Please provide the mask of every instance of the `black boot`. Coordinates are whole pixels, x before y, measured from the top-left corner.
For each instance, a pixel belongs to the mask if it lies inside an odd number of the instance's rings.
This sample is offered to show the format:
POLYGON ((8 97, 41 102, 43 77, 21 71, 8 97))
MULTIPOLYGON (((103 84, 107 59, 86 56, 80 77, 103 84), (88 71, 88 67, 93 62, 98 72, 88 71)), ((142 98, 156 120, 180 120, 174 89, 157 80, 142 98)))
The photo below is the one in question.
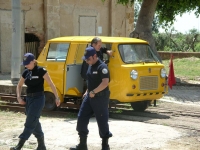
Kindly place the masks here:
POLYGON ((44 141, 44 137, 39 137, 41 138, 37 138, 38 144, 38 146, 36 150, 46 150, 46 147, 44 141))
POLYGON ((108 138, 103 138, 102 141, 102 150, 110 150, 110 148, 108 142, 108 138))
POLYGON ((80 143, 74 147, 70 147, 70 150, 88 150, 87 147, 87 137, 80 137, 80 143))
POLYGON ((23 146, 26 140, 22 139, 20 139, 17 146, 9 148, 11 149, 9 150, 21 150, 21 149, 23 146))

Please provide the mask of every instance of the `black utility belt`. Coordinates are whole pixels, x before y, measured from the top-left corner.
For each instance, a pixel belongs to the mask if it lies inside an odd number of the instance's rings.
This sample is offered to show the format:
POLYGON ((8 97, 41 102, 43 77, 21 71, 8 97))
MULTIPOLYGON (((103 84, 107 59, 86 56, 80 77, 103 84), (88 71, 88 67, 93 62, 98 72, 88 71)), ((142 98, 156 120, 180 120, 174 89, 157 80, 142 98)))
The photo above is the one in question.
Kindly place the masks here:
POLYGON ((41 92, 29 93, 28 92, 26 96, 33 97, 37 96, 41 96, 45 94, 44 93, 43 91, 41 92))
POLYGON ((95 96, 104 96, 109 92, 107 91, 101 91, 97 93, 95 93, 95 96))

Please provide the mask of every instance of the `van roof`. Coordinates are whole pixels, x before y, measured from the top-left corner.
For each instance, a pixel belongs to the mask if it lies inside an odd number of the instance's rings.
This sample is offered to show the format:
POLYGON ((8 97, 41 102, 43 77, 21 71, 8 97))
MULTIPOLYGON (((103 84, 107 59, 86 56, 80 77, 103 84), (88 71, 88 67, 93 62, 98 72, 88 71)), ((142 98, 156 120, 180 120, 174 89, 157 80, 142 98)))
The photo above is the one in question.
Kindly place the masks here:
MULTIPOLYGON (((141 43, 148 44, 148 42, 140 39, 125 37, 113 37, 103 36, 99 36, 97 37, 101 38, 102 42, 107 43, 141 43)), ((73 42, 71 41, 78 42, 91 42, 92 40, 95 36, 67 36, 65 37, 60 37, 52 39, 51 39, 48 41, 55 42, 67 42, 65 41, 69 42, 73 42)))

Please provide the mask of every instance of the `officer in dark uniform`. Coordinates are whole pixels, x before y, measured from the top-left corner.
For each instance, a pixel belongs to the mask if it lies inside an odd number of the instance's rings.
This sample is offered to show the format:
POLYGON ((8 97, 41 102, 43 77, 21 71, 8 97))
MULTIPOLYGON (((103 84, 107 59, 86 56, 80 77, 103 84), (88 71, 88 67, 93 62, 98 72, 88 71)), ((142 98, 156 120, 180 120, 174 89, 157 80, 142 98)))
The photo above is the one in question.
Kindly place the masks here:
POLYGON ((44 134, 42 130, 41 125, 39 121, 40 115, 45 103, 44 89, 43 85, 44 83, 44 79, 46 80, 49 85, 50 85, 53 92, 54 92, 56 105, 59 106, 60 102, 55 86, 52 81, 48 73, 44 68, 37 66, 37 62, 35 59, 34 55, 31 53, 26 53, 24 56, 23 64, 26 68, 22 74, 22 76, 17 86, 17 99, 20 104, 25 105, 26 109, 26 120, 24 126, 24 130, 19 137, 20 139, 18 145, 14 147, 10 148, 10 150, 21 150, 25 142, 32 135, 30 134, 34 134, 37 139, 38 143, 38 146, 36 150, 46 150, 46 147, 44 141, 44 134), (24 101, 21 97, 21 90, 24 83, 27 85, 27 91, 26 101, 24 101))
POLYGON ((108 109, 109 99, 110 92, 108 87, 109 79, 109 71, 107 65, 98 58, 97 55, 96 50, 92 47, 88 47, 83 57, 83 58, 89 65, 89 67, 87 73, 87 84, 88 89, 86 91, 84 95, 84 99, 80 108, 78 115, 77 128, 76 128, 80 137, 80 143, 73 148, 70 148, 70 150, 87 150, 87 136, 89 132, 88 129, 88 125, 90 117, 91 117, 94 113, 96 118, 99 129, 99 134, 102 139, 102 150, 109 150, 108 140, 112 135, 109 129, 108 121, 109 115, 108 109))
POLYGON ((107 55, 112 56, 112 50, 108 50, 106 47, 102 47, 102 42, 100 38, 98 37, 94 37, 91 42, 91 46, 94 47, 97 53, 97 55, 103 62, 103 53, 105 54, 109 54, 107 55))
MULTIPOLYGON (((103 61, 103 54, 108 54, 106 55, 112 56, 112 52, 113 54, 112 50, 108 50, 106 47, 102 47, 102 42, 100 38, 98 37, 94 37, 91 42, 91 47, 95 47, 94 48, 96 51, 98 58, 103 61)), ((84 92, 87 88, 87 86, 86 82, 87 78, 86 74, 88 69, 88 63, 87 65, 86 61, 83 61, 81 69, 81 76, 84 80, 84 85, 83 90, 84 92)), ((105 63, 107 63, 106 61, 105 63)))

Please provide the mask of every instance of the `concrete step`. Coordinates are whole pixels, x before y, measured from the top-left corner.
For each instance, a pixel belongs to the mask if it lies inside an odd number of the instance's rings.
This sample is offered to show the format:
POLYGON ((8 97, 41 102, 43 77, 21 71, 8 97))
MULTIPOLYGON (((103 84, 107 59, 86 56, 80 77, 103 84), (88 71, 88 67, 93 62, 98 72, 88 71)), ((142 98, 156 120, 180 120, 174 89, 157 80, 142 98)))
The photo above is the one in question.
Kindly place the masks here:
MULTIPOLYGON (((11 80, 0 80, 0 93, 11 94, 16 94, 16 91, 17 83, 12 83, 11 80)), ((26 91, 26 88, 28 87, 24 86, 23 85, 22 92, 22 93, 20 94, 25 95, 26 91)))

